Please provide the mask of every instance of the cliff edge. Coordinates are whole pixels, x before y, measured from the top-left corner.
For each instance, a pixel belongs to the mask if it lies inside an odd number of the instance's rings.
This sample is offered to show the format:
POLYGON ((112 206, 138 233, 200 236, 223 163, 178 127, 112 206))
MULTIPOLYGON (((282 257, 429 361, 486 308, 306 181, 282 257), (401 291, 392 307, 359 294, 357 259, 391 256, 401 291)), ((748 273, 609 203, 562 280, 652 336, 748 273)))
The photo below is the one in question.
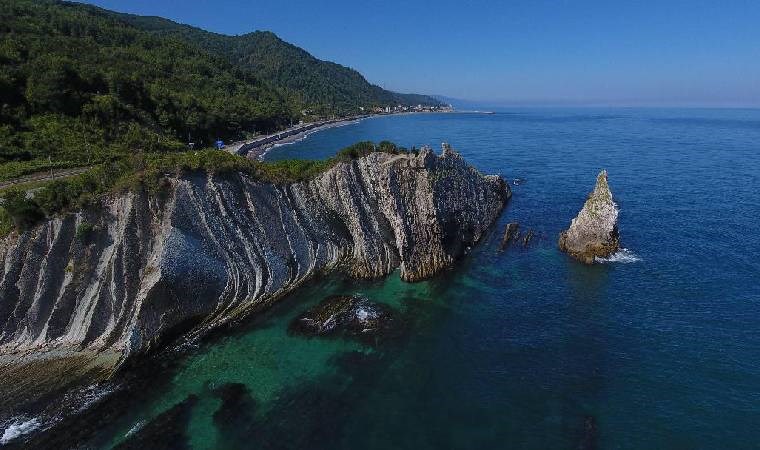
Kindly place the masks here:
POLYGON ((96 209, 51 219, 30 230, 0 239, 0 355, 17 354, 33 350, 61 349, 76 352, 116 352, 122 360, 159 348, 179 333, 199 333, 275 300, 318 272, 340 267, 357 277, 381 277, 399 267, 402 279, 412 281, 424 279, 447 267, 485 234, 511 194, 501 177, 482 175, 447 147, 440 157, 425 149, 417 155, 377 153, 337 165, 306 182, 286 184, 263 183, 238 172, 217 176, 200 173, 172 179, 167 195, 157 198, 141 192, 111 197, 96 209))
POLYGON ((578 215, 573 219, 569 228, 561 233, 559 239, 559 246, 560 250, 587 264, 592 264, 596 257, 608 257, 619 249, 619 238, 617 221, 619 210, 613 199, 608 182, 606 170, 602 170, 597 177, 596 184, 578 215))

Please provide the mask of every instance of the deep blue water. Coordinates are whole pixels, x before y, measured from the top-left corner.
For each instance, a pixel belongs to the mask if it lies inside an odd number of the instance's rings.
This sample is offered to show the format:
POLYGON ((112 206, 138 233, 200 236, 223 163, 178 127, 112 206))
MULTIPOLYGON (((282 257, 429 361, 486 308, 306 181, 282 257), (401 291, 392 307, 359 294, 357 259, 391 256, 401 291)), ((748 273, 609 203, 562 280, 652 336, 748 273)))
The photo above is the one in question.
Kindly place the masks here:
POLYGON ((354 141, 389 139, 406 146, 448 142, 483 172, 523 179, 494 229, 458 267, 424 283, 403 284, 395 273, 383 281, 357 282, 336 275, 310 283, 243 327, 220 334, 183 357, 140 401, 124 409, 108 431, 110 442, 120 441, 127 431, 194 393, 200 399, 183 433, 193 448, 483 449, 498 448, 754 448, 760 445, 760 197, 760 110, 519 109, 488 115, 454 113, 382 117, 318 133, 298 143, 273 150, 269 158, 326 157, 354 141), (329 294, 355 292, 396 307, 408 320, 404 337, 378 348, 341 340, 306 339, 286 333, 288 321, 329 294), (578 211, 602 167, 608 170, 611 189, 620 207, 621 239, 632 259, 585 267, 557 251, 556 238, 578 211), (536 230, 543 236, 528 248, 496 252, 501 230, 511 220, 536 230), (242 383, 247 394, 226 405, 213 390, 226 382, 242 383))
POLYGON ((406 146, 449 142, 480 170, 528 180, 518 187, 498 226, 514 220, 543 232, 547 238, 533 249, 496 255, 494 238, 486 241, 443 291, 447 311, 425 330, 422 340, 411 344, 372 393, 376 403, 391 392, 394 402, 349 426, 405 437, 420 436, 420 448, 446 442, 461 448, 512 447, 571 447, 585 415, 596 418, 601 448, 743 448, 760 445, 760 110, 520 109, 489 115, 467 114, 436 114, 378 118, 317 134, 299 143, 273 150, 271 158, 326 156, 355 141, 389 139, 406 146), (581 206, 598 170, 606 167, 614 197, 621 207, 620 228, 623 244, 641 260, 585 268, 556 251, 556 237, 581 206))

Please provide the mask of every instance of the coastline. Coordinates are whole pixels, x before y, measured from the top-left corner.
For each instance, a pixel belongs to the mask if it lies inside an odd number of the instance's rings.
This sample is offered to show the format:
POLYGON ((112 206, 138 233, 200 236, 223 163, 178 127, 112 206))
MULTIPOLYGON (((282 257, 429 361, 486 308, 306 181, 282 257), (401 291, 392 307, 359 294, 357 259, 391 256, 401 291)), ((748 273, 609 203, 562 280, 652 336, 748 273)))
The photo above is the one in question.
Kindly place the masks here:
POLYGON ((246 141, 241 141, 231 144, 224 149, 225 151, 252 159, 262 160, 274 148, 295 143, 307 138, 311 134, 329 129, 358 123, 363 120, 373 118, 417 114, 448 113, 454 111, 404 111, 406 112, 370 114, 361 115, 302 124, 276 133, 262 136, 246 141))
POLYGON ((359 123, 361 121, 371 117, 361 117, 359 118, 348 118, 325 124, 284 137, 280 139, 261 146, 250 149, 245 155, 248 159, 254 159, 263 160, 266 155, 272 150, 278 147, 289 145, 304 140, 310 135, 325 130, 359 123))

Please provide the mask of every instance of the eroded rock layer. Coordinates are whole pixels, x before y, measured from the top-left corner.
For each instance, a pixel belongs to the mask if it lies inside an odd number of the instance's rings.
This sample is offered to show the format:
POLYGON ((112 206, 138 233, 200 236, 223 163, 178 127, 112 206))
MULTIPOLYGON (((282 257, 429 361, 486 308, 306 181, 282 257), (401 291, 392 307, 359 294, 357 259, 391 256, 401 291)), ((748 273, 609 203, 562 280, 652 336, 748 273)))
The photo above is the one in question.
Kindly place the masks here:
POLYGON ((153 198, 143 193, 130 193, 105 201, 98 212, 85 212, 52 219, 27 232, 12 234, 0 241, 0 355, 34 349, 107 350, 120 352, 124 358, 158 347, 177 333, 207 329, 277 298, 318 272, 340 265, 356 277, 379 277, 399 267, 401 278, 411 281, 423 279, 444 268, 480 238, 499 213, 511 192, 500 177, 481 175, 448 147, 440 157, 427 150, 417 156, 376 153, 351 162, 341 163, 308 182, 280 185, 257 182, 242 174, 215 176, 197 174, 173 180, 167 197, 153 198))

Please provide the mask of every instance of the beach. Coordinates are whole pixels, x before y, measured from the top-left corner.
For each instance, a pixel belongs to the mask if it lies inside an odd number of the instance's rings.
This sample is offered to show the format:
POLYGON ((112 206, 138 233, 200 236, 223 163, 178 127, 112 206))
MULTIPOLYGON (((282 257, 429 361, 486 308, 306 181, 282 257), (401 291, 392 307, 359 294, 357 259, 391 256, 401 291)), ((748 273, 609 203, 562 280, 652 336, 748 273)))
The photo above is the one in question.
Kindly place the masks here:
POLYGON ((249 140, 236 142, 225 147, 225 151, 252 159, 262 160, 270 150, 280 146, 292 144, 300 141, 314 133, 328 129, 357 123, 365 119, 380 117, 430 113, 449 112, 449 111, 406 111, 401 112, 360 115, 314 122, 304 123, 295 126, 272 134, 259 136, 249 140))

